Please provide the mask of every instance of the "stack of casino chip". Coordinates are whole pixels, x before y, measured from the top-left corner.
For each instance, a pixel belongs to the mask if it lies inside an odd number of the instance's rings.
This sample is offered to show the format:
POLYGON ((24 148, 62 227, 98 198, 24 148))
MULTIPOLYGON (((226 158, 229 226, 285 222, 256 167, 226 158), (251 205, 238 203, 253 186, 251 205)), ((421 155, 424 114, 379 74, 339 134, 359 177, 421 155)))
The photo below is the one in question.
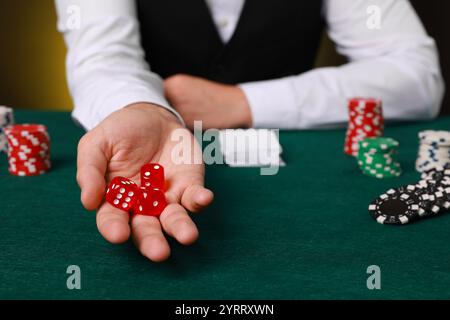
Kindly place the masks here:
POLYGON ((10 108, 4 106, 0 106, 0 152, 6 152, 7 150, 7 141, 6 137, 4 133, 4 128, 13 124, 14 124, 14 117, 13 110, 10 108))
POLYGON ((380 138, 367 138, 359 142, 358 154, 357 158, 359 167, 364 174, 368 176, 380 179, 399 177, 402 172, 401 166, 397 159, 399 143, 395 139, 382 137, 380 138))
POLYGON ((50 157, 50 140, 46 126, 37 124, 22 124, 20 125, 13 125, 5 128, 5 133, 8 143, 8 149, 9 171, 12 175, 23 176, 34 176, 42 174, 50 170, 51 166, 50 157))
POLYGON ((419 133, 419 148, 418 155, 416 163, 416 170, 420 172, 424 172, 439 167, 450 168, 450 131, 437 131, 427 130, 419 133))
POLYGON ((362 140, 369 137, 381 137, 384 133, 384 121, 381 101, 377 99, 367 98, 354 98, 349 100, 348 106, 349 114, 349 122, 345 141, 344 152, 349 155, 356 157, 358 153, 359 143, 362 140))
POLYGON ((369 206, 369 212, 376 221, 381 224, 401 225, 413 222, 420 218, 425 218, 445 213, 450 211, 450 169, 439 167, 422 173, 421 180, 416 183, 389 190, 373 201, 369 206))
POLYGON ((428 208, 428 212, 424 216, 431 215, 435 215, 450 210, 450 170, 443 167, 438 167, 422 173, 421 180, 417 184, 418 187, 428 193, 430 202, 428 208))

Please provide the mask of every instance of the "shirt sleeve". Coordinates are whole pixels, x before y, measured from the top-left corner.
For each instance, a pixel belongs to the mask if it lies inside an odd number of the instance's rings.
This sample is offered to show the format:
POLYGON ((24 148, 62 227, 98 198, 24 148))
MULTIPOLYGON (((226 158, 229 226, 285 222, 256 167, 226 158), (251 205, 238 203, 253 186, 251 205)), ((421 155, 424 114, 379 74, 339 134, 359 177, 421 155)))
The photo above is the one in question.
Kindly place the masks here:
POLYGON ((140 43, 139 25, 137 20, 135 1, 129 0, 55 0, 58 17, 58 30, 63 34, 68 50, 66 61, 66 66, 69 89, 75 105, 72 116, 88 131, 113 112, 134 103, 146 102, 158 105, 171 111, 182 121, 181 117, 170 106, 164 97, 162 79, 156 74, 151 72, 140 43))
POLYGON ((318 128, 340 125, 347 121, 347 99, 356 96, 376 97, 383 100, 385 117, 389 120, 407 120, 430 119, 438 115, 445 89, 439 65, 438 53, 434 40, 427 35, 420 20, 408 0, 374 0, 369 2, 364 0, 327 0, 324 5, 324 13, 328 26, 328 33, 336 45, 338 52, 346 56, 350 62, 340 67, 320 68, 298 75, 280 79, 242 84, 240 86, 246 95, 250 105, 255 127, 294 129, 318 128))

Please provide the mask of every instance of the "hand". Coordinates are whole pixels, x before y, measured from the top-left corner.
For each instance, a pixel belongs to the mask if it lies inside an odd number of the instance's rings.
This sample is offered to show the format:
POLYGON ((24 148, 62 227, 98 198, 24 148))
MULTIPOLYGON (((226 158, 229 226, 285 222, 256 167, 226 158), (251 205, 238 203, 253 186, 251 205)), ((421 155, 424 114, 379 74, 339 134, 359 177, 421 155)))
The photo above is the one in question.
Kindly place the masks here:
POLYGON ((187 75, 175 75, 165 80, 164 85, 166 98, 181 115, 185 121, 188 127, 192 129, 194 121, 203 121, 203 129, 215 128, 219 129, 234 128, 247 128, 252 126, 251 111, 244 93, 238 86, 227 85, 187 75))
POLYGON ((188 130, 182 127, 174 115, 162 108, 148 104, 135 104, 120 110, 112 114, 81 139, 78 147, 77 180, 81 190, 81 200, 86 209, 91 210, 97 209, 97 226, 104 238, 112 243, 123 243, 132 235, 134 242, 142 254, 153 261, 163 261, 170 256, 170 248, 162 230, 182 244, 187 245, 195 242, 198 236, 198 230, 186 211, 197 212, 209 205, 213 199, 212 192, 204 188, 204 164, 188 164, 174 165, 171 156, 172 147, 178 143, 170 140, 171 133, 175 130, 184 130, 192 139, 196 152, 201 154, 201 150, 188 130), (148 162, 159 163, 164 166, 169 186, 166 195, 168 205, 159 218, 137 215, 129 224, 129 215, 103 201, 106 187, 110 180, 116 176, 123 176, 131 179, 139 184, 140 167, 148 162))

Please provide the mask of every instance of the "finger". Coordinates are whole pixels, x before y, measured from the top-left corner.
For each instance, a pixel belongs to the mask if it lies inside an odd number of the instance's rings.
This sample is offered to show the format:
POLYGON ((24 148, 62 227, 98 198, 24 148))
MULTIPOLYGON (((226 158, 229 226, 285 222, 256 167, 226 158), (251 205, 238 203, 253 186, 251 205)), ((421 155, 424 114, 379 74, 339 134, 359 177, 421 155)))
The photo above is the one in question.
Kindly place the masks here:
POLYGON ((133 239, 136 245, 142 254, 149 259, 155 262, 160 262, 166 260, 170 255, 170 247, 162 232, 160 223, 156 217, 152 217, 140 215, 136 215, 132 220, 131 226, 132 226, 133 239))
POLYGON ((203 186, 204 182, 204 175, 202 167, 193 164, 190 168, 191 172, 181 171, 183 172, 176 172, 170 179, 170 186, 166 193, 166 196, 169 203, 180 203, 191 212, 198 212, 210 205, 214 198, 214 194, 203 186))
POLYGON ((189 185, 185 190, 182 195, 181 201, 182 205, 186 208, 191 212, 198 212, 204 209, 212 203, 214 196, 213 192, 207 189, 200 185, 189 185))
POLYGON ((214 198, 213 192, 199 184, 193 184, 186 187, 183 181, 175 181, 174 183, 166 193, 166 198, 169 203, 181 203, 188 210, 195 213, 200 211, 204 209, 211 204, 214 198))
POLYGON ((166 233, 174 238, 182 244, 187 245, 191 244, 198 239, 198 230, 196 226, 189 216, 185 209, 181 205, 173 203, 167 206, 161 215, 160 218, 161 223, 166 233))
POLYGON ((100 144, 96 142, 87 135, 80 140, 78 147, 77 170, 77 181, 81 189, 81 202, 87 210, 94 210, 100 205, 104 195, 105 189, 105 174, 107 166, 107 159, 100 144))
POLYGON ((114 244, 118 244, 127 241, 130 235, 129 219, 129 215, 125 212, 116 208, 105 202, 99 209, 96 217, 98 230, 106 240, 114 244))

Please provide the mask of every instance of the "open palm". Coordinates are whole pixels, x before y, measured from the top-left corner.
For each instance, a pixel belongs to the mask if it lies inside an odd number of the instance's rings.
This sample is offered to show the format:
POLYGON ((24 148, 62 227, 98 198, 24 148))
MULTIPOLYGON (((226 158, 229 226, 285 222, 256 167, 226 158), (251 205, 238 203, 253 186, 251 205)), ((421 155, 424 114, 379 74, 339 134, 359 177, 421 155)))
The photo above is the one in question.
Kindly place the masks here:
POLYGON ((193 243, 198 238, 198 230, 186 211, 197 212, 210 204, 213 199, 212 192, 204 188, 204 166, 199 164, 176 164, 173 158, 173 149, 178 142, 170 138, 175 129, 190 138, 196 154, 201 158, 201 152, 192 135, 185 129, 171 113, 161 108, 146 104, 135 104, 112 114, 80 140, 78 151, 78 165, 77 180, 81 189, 81 201, 89 211, 98 208, 97 217, 97 226, 104 238, 113 243, 122 243, 132 235, 134 242, 143 255, 154 261, 163 261, 170 256, 170 248, 163 232, 185 245, 193 243), (148 162, 159 163, 164 166, 166 175, 166 197, 169 204, 159 218, 135 215, 130 224, 129 215, 103 201, 105 191, 108 181, 117 176, 123 176, 131 179, 139 184, 140 167, 148 162))

